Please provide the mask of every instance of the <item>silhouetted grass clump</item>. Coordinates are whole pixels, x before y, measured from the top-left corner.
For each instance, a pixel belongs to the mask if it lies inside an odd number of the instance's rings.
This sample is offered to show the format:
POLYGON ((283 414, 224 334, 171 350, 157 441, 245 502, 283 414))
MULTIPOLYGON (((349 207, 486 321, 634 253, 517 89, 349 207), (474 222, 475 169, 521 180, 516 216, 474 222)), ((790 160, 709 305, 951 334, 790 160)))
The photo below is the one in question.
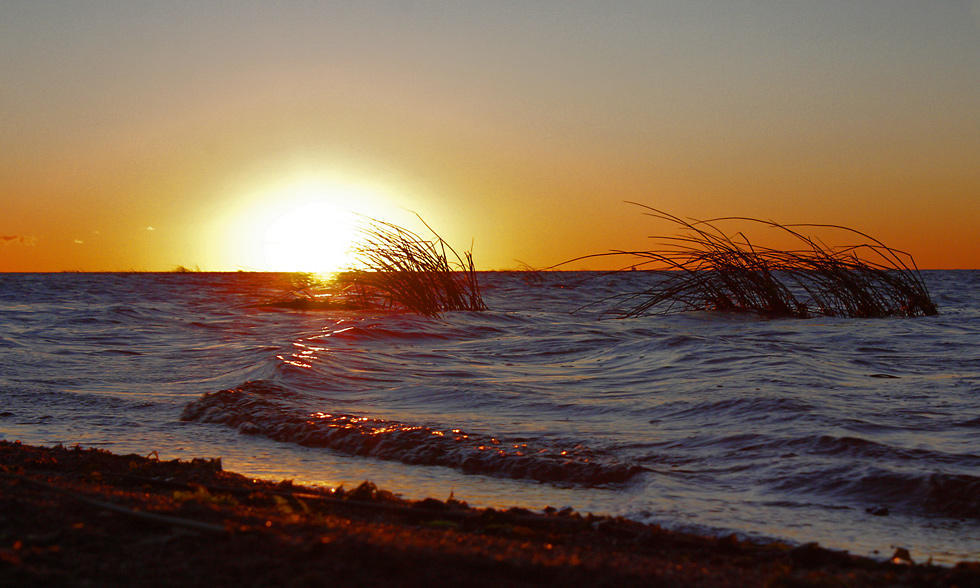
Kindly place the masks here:
POLYGON ((428 239, 397 225, 373 219, 365 219, 365 225, 360 231, 360 238, 351 253, 362 267, 345 272, 339 279, 347 286, 346 294, 367 307, 381 307, 399 308, 427 316, 436 316, 444 311, 463 310, 481 311, 487 308, 483 302, 471 251, 467 251, 461 256, 423 221, 432 236, 428 239))
POLYGON ((663 280, 650 289, 623 297, 612 311, 626 317, 700 309, 753 313, 774 317, 876 317, 937 315, 938 311, 910 255, 893 249, 859 231, 836 225, 804 224, 782 225, 774 222, 742 217, 726 217, 706 221, 686 220, 637 203, 647 215, 674 223, 683 231, 675 236, 657 236, 659 249, 647 251, 615 251, 605 255, 626 255, 640 259, 632 268, 666 270, 663 280), (729 235, 718 225, 729 222, 759 225, 777 230, 800 246, 795 249, 777 249, 754 244, 740 231, 729 235), (861 244, 832 248, 800 232, 806 229, 837 230, 864 240, 861 244))
POLYGON ((177 265, 171 269, 171 273, 197 273, 201 271, 199 267, 195 266, 194 268, 190 268, 182 265, 177 265))

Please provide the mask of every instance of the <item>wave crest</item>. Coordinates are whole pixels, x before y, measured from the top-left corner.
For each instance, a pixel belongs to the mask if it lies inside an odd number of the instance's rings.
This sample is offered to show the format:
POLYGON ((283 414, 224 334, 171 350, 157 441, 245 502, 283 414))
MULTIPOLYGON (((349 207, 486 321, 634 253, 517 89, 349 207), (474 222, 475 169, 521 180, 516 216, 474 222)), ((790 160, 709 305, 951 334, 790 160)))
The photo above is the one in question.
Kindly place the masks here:
POLYGON ((646 469, 641 466, 614 462, 606 462, 595 452, 580 445, 568 448, 534 447, 523 441, 503 441, 497 438, 465 433, 457 429, 445 431, 422 426, 345 414, 311 413, 299 414, 293 406, 302 395, 268 381, 251 381, 234 388, 206 394, 185 406, 180 420, 222 424, 236 428, 243 434, 257 435, 305 446, 326 448, 347 454, 401 462, 412 465, 447 466, 469 473, 533 480, 555 483, 593 486, 621 484, 646 469))

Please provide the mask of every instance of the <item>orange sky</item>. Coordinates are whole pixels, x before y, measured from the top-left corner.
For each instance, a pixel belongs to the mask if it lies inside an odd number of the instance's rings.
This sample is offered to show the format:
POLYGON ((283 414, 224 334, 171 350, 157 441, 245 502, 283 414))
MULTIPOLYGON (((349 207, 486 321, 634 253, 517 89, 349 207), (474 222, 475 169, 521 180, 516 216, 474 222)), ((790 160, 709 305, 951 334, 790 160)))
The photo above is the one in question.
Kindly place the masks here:
POLYGON ((275 222, 296 222, 297 233, 324 232, 294 246, 336 248, 329 235, 342 233, 340 217, 282 221, 277 218, 316 201, 410 225, 415 210, 458 249, 472 245, 479 270, 547 266, 579 255, 647 246, 647 235, 668 231, 622 201, 635 200, 684 217, 751 216, 784 222, 835 223, 857 228, 912 254, 922 268, 980 268, 980 9, 976 0, 939 3, 745 0, 738 2, 535 2, 455 3, 423 0, 349 3, 221 3, 220 7, 186 3, 64 2, 6 2, 0 22, 0 116, 0 271, 168 270, 180 265, 210 270, 285 269, 282 251, 271 253, 275 222))

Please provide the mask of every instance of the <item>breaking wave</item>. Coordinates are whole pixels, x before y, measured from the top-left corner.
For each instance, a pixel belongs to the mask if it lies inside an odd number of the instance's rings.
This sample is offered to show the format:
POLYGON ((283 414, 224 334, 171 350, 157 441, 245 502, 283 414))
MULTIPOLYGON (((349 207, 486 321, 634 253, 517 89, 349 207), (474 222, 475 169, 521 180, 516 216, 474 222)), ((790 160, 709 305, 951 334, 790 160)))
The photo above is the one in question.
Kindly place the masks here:
POLYGON ((458 429, 441 430, 423 426, 347 414, 301 413, 294 408, 301 394, 267 381, 250 381, 235 388, 207 394, 185 406, 181 420, 223 424, 237 428, 239 432, 312 447, 322 447, 350 455, 370 457, 416 465, 452 467, 466 473, 535 480, 545 482, 591 486, 621 484, 646 469, 640 466, 614 462, 606 463, 592 451, 580 445, 559 448, 517 439, 509 440, 464 432, 458 429))

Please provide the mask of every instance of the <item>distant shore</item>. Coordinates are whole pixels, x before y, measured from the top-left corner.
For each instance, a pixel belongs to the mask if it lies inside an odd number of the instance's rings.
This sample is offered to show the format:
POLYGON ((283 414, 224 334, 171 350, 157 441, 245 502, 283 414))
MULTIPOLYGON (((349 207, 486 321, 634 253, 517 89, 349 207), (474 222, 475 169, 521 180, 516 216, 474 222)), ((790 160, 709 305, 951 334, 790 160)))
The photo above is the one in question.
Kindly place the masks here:
POLYGON ((893 562, 881 562, 815 546, 757 545, 730 537, 714 538, 678 533, 618 518, 597 517, 572 512, 476 509, 456 500, 405 501, 367 482, 355 488, 334 490, 257 480, 221 470, 220 460, 168 461, 91 449, 42 448, 0 440, 0 587, 11 586, 343 586, 597 586, 806 587, 829 586, 980 586, 980 563, 963 563, 953 567, 914 564, 895 557, 893 562))

